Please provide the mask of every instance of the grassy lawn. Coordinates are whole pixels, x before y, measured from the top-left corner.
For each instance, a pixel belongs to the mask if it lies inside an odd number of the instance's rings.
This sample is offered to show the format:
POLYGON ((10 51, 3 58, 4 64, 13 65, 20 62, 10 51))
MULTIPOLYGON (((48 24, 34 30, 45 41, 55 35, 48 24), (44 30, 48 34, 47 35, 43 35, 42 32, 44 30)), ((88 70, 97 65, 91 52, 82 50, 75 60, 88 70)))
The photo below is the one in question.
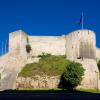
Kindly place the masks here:
MULTIPOLYGON (((29 91, 27 90, 32 91, 64 91, 68 92, 68 90, 67 89, 57 88, 50 89, 48 88, 19 88, 15 90, 23 91, 24 90, 29 91)), ((79 92, 85 92, 96 93, 100 93, 100 90, 97 91, 97 89, 78 89, 73 92, 77 91, 76 92, 78 91, 79 92)))
MULTIPOLYGON (((45 91, 49 91, 54 90, 55 91, 64 90, 60 88, 55 88, 51 89, 47 88, 19 88, 15 90, 27 90, 25 91, 30 90, 36 91, 40 90, 43 91, 41 90, 45 91)), ((65 88, 65 90, 66 90, 66 89, 65 88)))
MULTIPOLYGON (((66 91, 64 90, 69 91, 67 89, 57 88, 50 89, 48 88, 19 88, 15 90, 21 90, 19 91, 23 90, 21 91, 25 90, 28 91, 26 90, 35 91, 64 91, 62 90, 66 91)), ((97 91, 97 89, 79 89, 75 91, 82 92, 87 92, 96 93, 100 93, 100 90, 97 91)))
POLYGON ((97 92, 95 93, 99 92, 100 94, 100 88, 99 90, 95 89, 79 89, 79 91, 86 92, 90 92, 94 93, 97 92))

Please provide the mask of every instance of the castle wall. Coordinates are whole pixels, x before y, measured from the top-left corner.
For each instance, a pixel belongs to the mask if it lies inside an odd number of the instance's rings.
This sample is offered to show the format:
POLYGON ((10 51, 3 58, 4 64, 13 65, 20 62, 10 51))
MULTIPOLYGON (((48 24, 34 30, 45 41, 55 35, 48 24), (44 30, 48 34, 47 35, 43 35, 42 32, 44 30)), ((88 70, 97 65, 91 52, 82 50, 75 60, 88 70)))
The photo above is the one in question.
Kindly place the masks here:
MULTIPOLYGON (((71 59, 75 61, 76 62, 82 63, 82 64, 86 71, 85 72, 84 78, 81 85, 85 88, 93 88, 98 87, 97 84, 97 80, 99 80, 99 76, 98 72, 99 72, 96 62, 95 58, 98 57, 99 59, 100 50, 96 48, 95 34, 93 31, 87 30, 80 30, 72 32, 65 36, 27 36, 28 35, 24 32, 20 30, 9 34, 9 51, 17 51, 15 52, 12 52, 11 55, 9 53, 9 56, 8 61, 12 61, 11 62, 7 62, 9 63, 9 66, 7 63, 4 59, 4 61, 5 67, 3 64, 4 68, 7 68, 5 71, 6 74, 6 71, 8 76, 9 76, 8 84, 7 84, 5 79, 4 84, 5 85, 2 85, 4 89, 7 89, 7 85, 9 85, 11 81, 10 82, 10 78, 12 80, 13 78, 10 72, 11 67, 14 69, 14 67, 18 68, 17 73, 19 72, 19 68, 20 70, 24 64, 25 65, 27 63, 28 59, 26 59, 24 60, 25 57, 27 57, 26 48, 27 41, 27 37, 28 37, 29 41, 30 46, 31 44, 32 50, 31 55, 36 56, 42 53, 42 52, 49 53, 56 55, 62 55, 66 54, 68 59, 70 60, 71 59), (78 59, 76 58, 81 58, 80 57, 85 59, 78 59), (12 66, 15 64, 17 66, 12 66), (18 51, 17 53, 18 50, 19 52, 18 54, 18 51), (7 67, 5 66, 8 66, 8 68, 7 67), (16 50, 14 50, 15 48, 16 50), (20 64, 21 62, 21 65, 20 64)), ((14 79, 16 75, 17 76, 14 70, 13 69, 12 72, 15 76, 14 75, 14 79)), ((32 62, 33 62, 34 57, 33 56, 32 62)), ((2 67, 2 63, 1 62, 1 66, 0 68, 2 67)), ((4 72, 2 69, 1 70, 1 72, 4 72)), ((6 78, 8 79, 7 75, 6 78)), ((12 88, 11 86, 10 88, 12 88)))
POLYGON ((26 47, 25 47, 27 43, 27 34, 21 30, 17 31, 16 31, 9 34, 9 51, 11 51, 15 49, 18 49, 20 54, 20 55, 25 57, 26 53, 26 47))
POLYGON ((95 59, 96 57, 96 45, 95 41, 96 41, 95 37, 95 33, 92 31, 88 30, 84 30, 82 33, 81 41, 80 48, 80 56, 84 57, 85 58, 90 58, 95 59))
POLYGON ((65 41, 65 36, 29 36, 28 39, 29 37, 29 42, 32 48, 32 54, 36 56, 42 53, 43 52, 52 54, 57 55, 65 55, 65 43, 66 39, 65 41))
POLYGON ((82 57, 83 58, 88 58, 95 59, 96 57, 96 47, 95 43, 96 45, 95 40, 95 33, 93 31, 87 30, 77 30, 79 31, 75 31, 71 33, 69 33, 66 37, 66 54, 68 59, 74 59, 82 57))
POLYGON ((40 54, 42 54, 42 52, 49 53, 55 55, 65 55, 66 53, 67 58, 70 59, 76 59, 81 57, 82 58, 88 58, 95 59, 96 57, 96 48, 95 37, 95 33, 93 31, 87 30, 82 30, 74 31, 65 36, 29 36, 24 32, 20 30, 12 33, 10 33, 9 40, 9 46, 10 46, 9 50, 12 50, 16 48, 19 48, 21 55, 27 56, 26 50, 27 38, 27 36, 29 40, 29 44, 30 44, 32 49, 31 54, 31 56, 36 56, 40 54))
POLYGON ((9 51, 11 51, 19 47, 20 41, 20 35, 18 33, 21 31, 16 31, 9 34, 9 51))
POLYGON ((100 48, 96 48, 96 57, 99 61, 100 59, 100 48))

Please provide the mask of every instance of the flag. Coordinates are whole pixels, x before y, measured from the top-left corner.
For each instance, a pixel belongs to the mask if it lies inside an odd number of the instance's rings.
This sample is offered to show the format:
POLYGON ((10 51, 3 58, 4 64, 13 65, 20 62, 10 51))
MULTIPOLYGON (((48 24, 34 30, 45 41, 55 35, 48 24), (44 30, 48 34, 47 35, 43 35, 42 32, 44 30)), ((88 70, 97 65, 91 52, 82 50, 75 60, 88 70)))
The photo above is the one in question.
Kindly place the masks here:
POLYGON ((9 40, 7 40, 6 47, 9 48, 9 40))
POLYGON ((6 53, 8 51, 9 45, 9 41, 7 39, 6 41, 6 53))
POLYGON ((2 56, 4 53, 4 45, 2 40, 2 56))
POLYGON ((83 28, 83 12, 82 14, 79 21, 78 26, 81 26, 82 30, 83 28))
POLYGON ((82 15, 81 15, 78 25, 81 26, 82 24, 82 15))
POLYGON ((9 43, 7 39, 5 42, 5 53, 7 53, 9 45, 9 43))

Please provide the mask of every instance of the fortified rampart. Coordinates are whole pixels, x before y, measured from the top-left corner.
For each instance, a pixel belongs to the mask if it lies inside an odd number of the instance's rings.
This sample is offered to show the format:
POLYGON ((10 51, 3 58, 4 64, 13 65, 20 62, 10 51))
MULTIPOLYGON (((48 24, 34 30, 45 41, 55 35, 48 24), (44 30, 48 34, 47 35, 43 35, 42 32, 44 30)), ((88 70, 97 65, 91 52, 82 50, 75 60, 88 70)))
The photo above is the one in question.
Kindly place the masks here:
POLYGON ((1 57, 0 58, 0 73, 1 77, 0 84, 0 90, 13 89, 15 88, 15 84, 18 73, 19 73, 24 65, 28 63, 36 62, 39 60, 38 55, 43 53, 43 52, 52 54, 53 55, 66 55, 66 58, 73 61, 81 63, 85 69, 85 73, 82 81, 80 86, 78 87, 83 88, 100 88, 99 83, 100 83, 99 78, 99 71, 96 63, 96 59, 100 59, 100 49, 98 48, 96 48, 96 39, 95 34, 93 31, 89 30, 80 30, 74 31, 68 34, 69 35, 55 36, 30 36, 26 33, 21 30, 19 30, 9 34, 9 52, 5 55, 1 57), (26 45, 29 43, 32 49, 30 53, 27 53, 26 50, 26 45))
POLYGON ((66 54, 67 58, 72 59, 86 58, 95 59, 96 57, 96 45, 95 41, 96 41, 95 37, 95 33, 93 31, 87 30, 77 30, 79 31, 75 31, 70 33, 66 36, 66 54))
POLYGON ((33 52, 34 55, 38 55, 42 53, 43 52, 50 53, 54 55, 65 55, 65 45, 66 41, 64 36, 29 36, 29 41, 32 48, 33 52))
POLYGON ((68 34, 69 35, 61 36, 30 36, 28 35, 24 32, 20 30, 15 32, 10 33, 9 38, 9 51, 14 50, 12 49, 19 48, 20 50, 20 54, 25 56, 26 54, 26 47, 25 47, 27 43, 27 39, 28 37, 29 45, 30 43, 32 49, 31 54, 32 56, 36 56, 42 53, 42 52, 54 54, 52 55, 66 55, 67 58, 70 59, 88 58, 95 59, 96 57, 96 42, 95 33, 93 31, 89 30, 80 30, 74 31, 68 34))
POLYGON ((26 49, 27 39, 27 35, 24 31, 20 30, 17 31, 13 32, 9 34, 9 52, 14 51, 12 50, 18 49, 21 56, 25 56, 23 57, 26 58, 25 54, 26 56, 26 49))

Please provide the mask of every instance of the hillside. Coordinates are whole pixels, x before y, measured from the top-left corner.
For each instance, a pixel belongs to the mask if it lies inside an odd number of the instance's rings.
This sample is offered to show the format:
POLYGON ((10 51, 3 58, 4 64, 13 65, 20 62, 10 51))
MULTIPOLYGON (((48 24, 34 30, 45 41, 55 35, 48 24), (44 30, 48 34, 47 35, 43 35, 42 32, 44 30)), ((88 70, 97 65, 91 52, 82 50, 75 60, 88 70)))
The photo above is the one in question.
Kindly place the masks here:
POLYGON ((25 65, 22 70, 19 74, 18 76, 23 77, 34 77, 34 75, 45 75, 43 74, 50 76, 57 76, 62 74, 67 64, 69 64, 69 61, 65 59, 65 56, 59 56, 51 55, 53 56, 49 55, 45 55, 47 56, 42 56, 38 63, 33 63, 25 65))

